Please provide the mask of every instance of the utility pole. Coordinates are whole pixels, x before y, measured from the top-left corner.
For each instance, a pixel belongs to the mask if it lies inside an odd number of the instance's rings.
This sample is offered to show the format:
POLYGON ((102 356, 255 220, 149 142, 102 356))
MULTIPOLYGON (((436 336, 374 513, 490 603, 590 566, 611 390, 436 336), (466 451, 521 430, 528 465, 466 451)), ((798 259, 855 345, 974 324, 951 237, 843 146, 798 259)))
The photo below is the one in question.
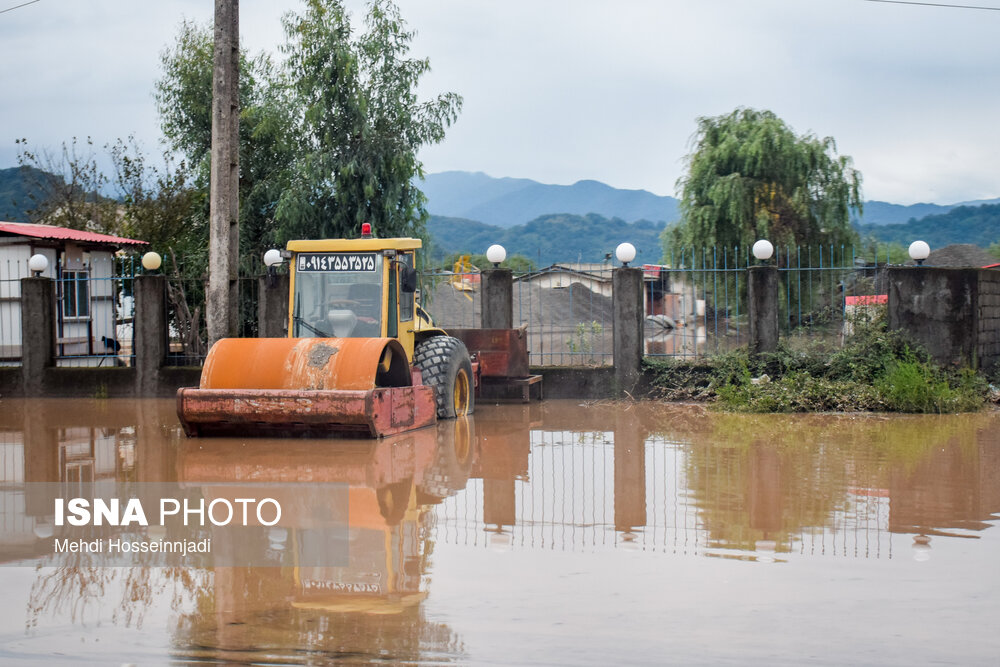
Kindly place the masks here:
POLYGON ((238 0, 215 0, 215 15, 210 192, 210 236, 209 281, 206 310, 209 346, 221 338, 238 335, 238 261, 239 257, 238 198, 239 98, 239 23, 238 0))

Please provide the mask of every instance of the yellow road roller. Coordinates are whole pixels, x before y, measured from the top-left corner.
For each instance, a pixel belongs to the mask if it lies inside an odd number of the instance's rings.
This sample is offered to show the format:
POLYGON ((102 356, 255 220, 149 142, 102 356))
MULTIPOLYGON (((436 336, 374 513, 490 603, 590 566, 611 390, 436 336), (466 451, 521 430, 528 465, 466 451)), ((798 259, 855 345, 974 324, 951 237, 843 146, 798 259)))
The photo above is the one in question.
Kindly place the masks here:
POLYGON ((290 290, 287 338, 223 339, 213 345, 206 359, 198 388, 181 388, 177 395, 178 414, 187 436, 318 436, 335 435, 381 437, 431 425, 437 420, 473 413, 475 376, 470 355, 462 341, 437 328, 416 302, 417 276, 414 259, 422 241, 411 238, 374 239, 367 224, 360 239, 291 240, 283 254, 290 263, 290 290))

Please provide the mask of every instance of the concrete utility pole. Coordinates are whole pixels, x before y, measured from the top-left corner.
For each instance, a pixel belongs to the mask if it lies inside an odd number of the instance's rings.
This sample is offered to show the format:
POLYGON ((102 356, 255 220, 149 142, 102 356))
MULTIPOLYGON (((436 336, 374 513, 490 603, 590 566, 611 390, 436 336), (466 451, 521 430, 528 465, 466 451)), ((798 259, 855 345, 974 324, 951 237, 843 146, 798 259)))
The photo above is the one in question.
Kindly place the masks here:
POLYGON ((210 235, 209 282, 206 311, 209 341, 210 345, 223 337, 238 335, 238 206, 239 88, 238 84, 239 62, 239 23, 238 0, 215 0, 215 18, 210 195, 210 235))

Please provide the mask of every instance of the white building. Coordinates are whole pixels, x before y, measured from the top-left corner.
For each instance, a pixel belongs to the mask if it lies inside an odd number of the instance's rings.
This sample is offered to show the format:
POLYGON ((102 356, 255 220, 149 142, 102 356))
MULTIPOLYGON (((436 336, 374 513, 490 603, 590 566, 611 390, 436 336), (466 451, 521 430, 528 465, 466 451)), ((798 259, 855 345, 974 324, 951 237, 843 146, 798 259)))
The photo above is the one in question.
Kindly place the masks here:
POLYGON ((122 347, 131 345, 131 341, 118 340, 118 326, 126 316, 118 310, 122 297, 120 284, 116 285, 115 253, 122 248, 140 249, 149 244, 142 241, 46 225, 0 222, 0 364, 19 363, 21 355, 21 328, 20 279, 30 276, 28 261, 33 254, 43 254, 48 261, 48 267, 42 275, 56 280, 57 292, 56 332, 57 358, 76 358, 74 365, 97 365, 103 363, 99 356, 120 353, 122 347))

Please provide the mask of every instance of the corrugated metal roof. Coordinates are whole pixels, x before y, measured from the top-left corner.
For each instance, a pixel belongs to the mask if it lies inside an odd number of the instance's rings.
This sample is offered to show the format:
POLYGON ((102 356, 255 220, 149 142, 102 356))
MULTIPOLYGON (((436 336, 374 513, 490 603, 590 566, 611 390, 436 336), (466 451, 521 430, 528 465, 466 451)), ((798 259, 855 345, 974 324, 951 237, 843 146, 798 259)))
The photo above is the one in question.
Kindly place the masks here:
POLYGON ((0 233, 24 236, 28 237, 58 240, 68 240, 86 243, 95 243, 117 245, 149 245, 144 241, 131 239, 85 231, 69 229, 55 226, 25 223, 0 222, 0 233))

